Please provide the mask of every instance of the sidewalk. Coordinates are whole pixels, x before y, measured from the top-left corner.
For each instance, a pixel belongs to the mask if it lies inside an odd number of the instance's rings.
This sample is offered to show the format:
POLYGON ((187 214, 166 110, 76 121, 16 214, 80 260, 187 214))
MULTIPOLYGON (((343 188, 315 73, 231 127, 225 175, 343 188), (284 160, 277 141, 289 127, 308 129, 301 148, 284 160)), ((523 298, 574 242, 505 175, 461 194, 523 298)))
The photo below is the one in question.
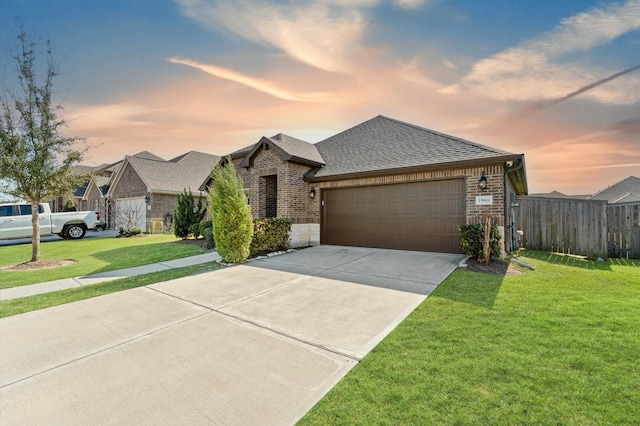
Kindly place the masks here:
POLYGON ((0 290, 0 300, 7 300, 51 292, 64 289, 100 283, 117 279, 140 275, 177 268, 197 265, 209 262, 222 260, 216 251, 209 253, 141 266, 72 278, 63 279, 36 284, 28 285, 0 290))

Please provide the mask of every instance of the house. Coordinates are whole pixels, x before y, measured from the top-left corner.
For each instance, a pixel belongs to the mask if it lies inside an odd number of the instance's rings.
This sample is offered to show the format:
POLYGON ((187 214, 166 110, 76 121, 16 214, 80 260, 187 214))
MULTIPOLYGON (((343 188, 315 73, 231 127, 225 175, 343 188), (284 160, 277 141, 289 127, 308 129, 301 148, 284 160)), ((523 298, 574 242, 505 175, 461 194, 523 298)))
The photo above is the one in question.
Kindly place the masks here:
POLYGON ((606 200, 608 204, 631 203, 640 203, 640 178, 633 176, 631 176, 623 180, 594 194, 590 199, 595 200, 606 200))
MULTIPOLYGON (((244 183, 244 188, 254 217, 282 217, 292 220, 292 246, 327 244, 460 253, 459 225, 476 223, 490 215, 506 238, 508 248, 512 230, 511 194, 528 194, 524 156, 492 148, 383 116, 378 116, 327 139, 313 144, 282 134, 262 138, 254 144, 229 154, 244 183)), ((204 190, 212 182, 209 178, 200 188, 204 190)))
MULTIPOLYGON (((52 212, 62 212, 68 200, 72 200, 76 210, 87 210, 86 203, 81 203, 89 182, 85 182, 82 186, 76 187, 73 192, 67 196, 60 196, 52 198, 49 202, 50 206, 52 212)), ((90 173, 94 167, 82 165, 76 165, 73 172, 78 175, 90 173)))
MULTIPOLYGON (((148 232, 168 232, 173 222, 174 211, 177 206, 177 196, 186 189, 197 192, 193 195, 206 203, 205 196, 197 193, 198 188, 203 180, 210 175, 213 168, 219 161, 220 157, 200 152, 191 151, 167 161, 150 153, 143 153, 132 156, 126 156, 107 183, 108 188, 105 195, 107 212, 105 216, 110 218, 111 229, 140 227, 148 232)), ((99 179, 94 185, 99 185, 99 179)))
POLYGON ((592 195, 569 195, 562 193, 558 191, 553 191, 548 193, 538 193, 530 194, 531 197, 551 198, 570 199, 580 200, 581 199, 589 199, 592 195))

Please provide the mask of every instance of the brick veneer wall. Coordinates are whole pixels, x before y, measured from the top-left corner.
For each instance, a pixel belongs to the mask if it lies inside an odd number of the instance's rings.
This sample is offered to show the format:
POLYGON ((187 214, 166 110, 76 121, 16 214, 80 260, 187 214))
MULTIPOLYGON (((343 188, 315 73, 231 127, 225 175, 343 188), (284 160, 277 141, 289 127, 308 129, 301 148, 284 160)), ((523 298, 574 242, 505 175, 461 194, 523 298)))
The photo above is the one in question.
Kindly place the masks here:
MULTIPOLYGON (((128 162, 122 175, 115 188, 112 193, 112 209, 115 209, 115 200, 121 198, 148 197, 146 216, 148 223, 153 222, 152 230, 155 232, 161 230, 172 233, 172 229, 162 229, 161 224, 164 217, 167 212, 173 215, 177 205, 177 194, 149 193, 145 184, 140 177, 131 166, 128 162)), ((201 194, 197 192, 193 193, 196 203, 199 197, 206 206, 208 202, 206 194, 201 194)), ((112 219, 112 226, 116 221, 112 219)), ((206 218, 210 218, 209 212, 206 218)))
POLYGON ((277 217, 288 218, 294 223, 319 223, 319 216, 309 214, 310 202, 309 192, 311 187, 303 181, 303 175, 308 171, 310 167, 294 164, 283 160, 279 157, 276 147, 268 150, 262 149, 255 155, 252 167, 246 169, 239 166, 241 159, 234 160, 239 176, 243 179, 253 217, 266 217, 267 211, 267 197, 266 178, 270 176, 277 176, 277 217))
MULTIPOLYGON (((163 222, 165 215, 169 212, 173 217, 178 204, 177 198, 179 194, 148 193, 150 210, 147 210, 147 220, 148 226, 152 232, 173 232, 173 228, 164 227, 163 222)), ((194 197, 194 203, 197 205, 199 199, 201 200, 204 206, 208 206, 208 198, 206 194, 192 193, 194 197)), ((211 218, 208 207, 205 219, 209 219, 211 218)))
POLYGON ((147 189, 146 185, 135 171, 131 165, 127 162, 120 178, 115 188, 112 188, 111 195, 114 200, 122 198, 129 198, 145 196, 147 195, 147 189))
POLYGON ((466 194, 466 224, 481 222, 489 214, 503 232, 508 247, 509 242, 507 229, 508 221, 505 215, 505 201, 508 197, 504 190, 505 183, 504 166, 500 163, 481 166, 386 175, 382 176, 309 183, 302 180, 309 167, 290 163, 279 158, 276 149, 260 150, 254 158, 253 166, 248 169, 238 167, 242 159, 233 160, 244 183, 254 217, 266 217, 265 176, 277 175, 278 199, 278 217, 290 218, 294 224, 320 224, 321 191, 324 189, 360 186, 461 178, 465 180, 466 194), (476 206, 476 195, 493 195, 493 205, 476 206), (483 171, 487 180, 487 190, 478 189, 478 181, 483 171), (309 194, 312 189, 316 189, 316 195, 312 200, 309 194))

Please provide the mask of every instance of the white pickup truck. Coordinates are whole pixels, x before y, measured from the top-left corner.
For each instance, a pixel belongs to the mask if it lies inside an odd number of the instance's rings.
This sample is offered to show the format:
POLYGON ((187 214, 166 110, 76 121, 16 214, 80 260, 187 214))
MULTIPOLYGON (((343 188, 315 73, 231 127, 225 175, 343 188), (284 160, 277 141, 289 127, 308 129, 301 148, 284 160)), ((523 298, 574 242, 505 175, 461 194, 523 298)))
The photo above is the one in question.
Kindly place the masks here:
MULTIPOLYGON (((82 239, 88 229, 95 230, 101 227, 100 212, 94 211, 51 213, 49 204, 44 203, 39 205, 39 220, 41 236, 56 234, 64 238, 75 239, 82 239)), ((11 203, 7 204, 0 204, 0 240, 23 238, 31 238, 33 233, 31 204, 23 203, 11 203)))

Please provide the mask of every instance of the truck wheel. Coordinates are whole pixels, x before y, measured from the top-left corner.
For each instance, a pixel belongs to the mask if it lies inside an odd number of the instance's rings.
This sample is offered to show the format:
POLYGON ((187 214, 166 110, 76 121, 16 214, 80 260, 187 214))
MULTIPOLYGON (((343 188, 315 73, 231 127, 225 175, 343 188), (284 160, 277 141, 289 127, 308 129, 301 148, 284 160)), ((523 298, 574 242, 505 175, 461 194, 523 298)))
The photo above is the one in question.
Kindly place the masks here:
POLYGON ((79 239, 83 238, 86 232, 86 230, 84 226, 80 224, 73 224, 68 226, 67 225, 65 232, 66 237, 70 239, 79 239))

